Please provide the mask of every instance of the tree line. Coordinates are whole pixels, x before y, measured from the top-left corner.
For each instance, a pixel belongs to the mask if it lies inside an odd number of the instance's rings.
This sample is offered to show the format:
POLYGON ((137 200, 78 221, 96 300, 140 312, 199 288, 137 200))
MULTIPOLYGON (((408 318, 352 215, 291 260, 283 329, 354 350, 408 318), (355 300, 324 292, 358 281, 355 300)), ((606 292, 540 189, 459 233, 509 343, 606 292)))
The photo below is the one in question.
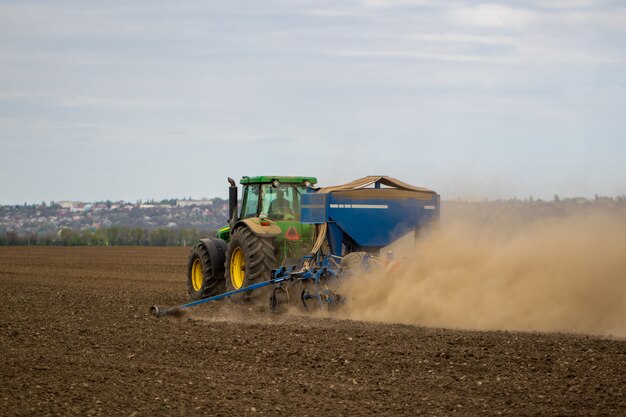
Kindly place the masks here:
POLYGON ((0 234, 0 246, 15 246, 19 245, 34 246, 189 246, 194 245, 198 239, 215 236, 215 230, 156 228, 158 229, 132 228, 121 226, 113 226, 94 230, 76 230, 64 228, 55 233, 31 233, 21 234, 11 231, 0 234))

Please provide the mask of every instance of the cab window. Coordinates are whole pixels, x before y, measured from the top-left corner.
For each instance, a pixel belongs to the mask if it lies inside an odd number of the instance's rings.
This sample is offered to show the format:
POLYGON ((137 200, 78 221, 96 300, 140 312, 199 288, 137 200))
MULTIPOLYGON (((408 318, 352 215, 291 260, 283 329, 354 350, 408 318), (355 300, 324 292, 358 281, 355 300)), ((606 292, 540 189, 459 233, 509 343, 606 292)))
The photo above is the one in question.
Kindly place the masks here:
POLYGON ((270 184, 265 184, 261 186, 261 196, 262 200, 261 211, 261 216, 266 216, 273 220, 287 220, 300 221, 300 195, 304 188, 295 186, 290 184, 281 184, 277 187, 274 187, 270 184))
POLYGON ((256 217, 258 212, 259 194, 259 185, 249 185, 245 187, 242 206, 240 218, 256 217))

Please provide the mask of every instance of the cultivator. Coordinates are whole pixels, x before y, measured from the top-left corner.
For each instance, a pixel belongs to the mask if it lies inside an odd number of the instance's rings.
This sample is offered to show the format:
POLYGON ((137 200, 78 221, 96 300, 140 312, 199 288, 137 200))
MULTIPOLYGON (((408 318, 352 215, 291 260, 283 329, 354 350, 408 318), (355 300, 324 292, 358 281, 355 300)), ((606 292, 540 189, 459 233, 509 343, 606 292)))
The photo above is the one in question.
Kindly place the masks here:
POLYGON ((151 313, 158 317, 179 314, 182 310, 209 302, 216 301, 263 288, 273 286, 269 298, 269 306, 272 312, 280 312, 284 306, 290 303, 291 287, 300 286, 299 296, 302 307, 309 311, 313 302, 315 306, 321 308, 328 304, 341 302, 343 298, 328 287, 330 279, 339 277, 339 269, 321 265, 313 267, 305 267, 297 271, 295 265, 290 268, 283 266, 273 271, 270 279, 221 294, 163 310, 156 306, 151 307, 151 313))
POLYGON ((203 239, 194 249, 189 261, 188 282, 192 302, 163 310, 156 306, 151 307, 151 313, 157 317, 179 313, 187 308, 227 298, 236 301, 248 301, 263 288, 269 287, 269 308, 277 313, 295 301, 306 310, 336 306, 345 301, 345 295, 338 292, 345 278, 373 270, 384 274, 394 263, 390 253, 380 256, 387 246, 409 233, 417 233, 439 219, 439 194, 426 189, 414 187, 392 178, 370 176, 343 185, 316 189, 311 186, 314 181, 302 177, 281 177, 283 183, 295 178, 302 182, 304 192, 292 193, 292 201, 280 204, 284 213, 291 213, 290 218, 270 219, 267 213, 278 212, 273 202, 280 194, 272 199, 263 194, 264 183, 269 183, 274 189, 282 186, 279 179, 268 177, 243 178, 244 194, 241 217, 237 216, 237 194, 232 179, 230 205, 231 221, 229 226, 218 233, 218 238, 203 239), (280 255, 280 247, 301 239, 300 247, 310 249, 298 259, 280 255), (273 263, 277 264, 279 257, 283 266, 267 267, 273 263), (308 230, 313 238, 306 242, 308 230), (225 286, 228 291, 215 291, 225 286))

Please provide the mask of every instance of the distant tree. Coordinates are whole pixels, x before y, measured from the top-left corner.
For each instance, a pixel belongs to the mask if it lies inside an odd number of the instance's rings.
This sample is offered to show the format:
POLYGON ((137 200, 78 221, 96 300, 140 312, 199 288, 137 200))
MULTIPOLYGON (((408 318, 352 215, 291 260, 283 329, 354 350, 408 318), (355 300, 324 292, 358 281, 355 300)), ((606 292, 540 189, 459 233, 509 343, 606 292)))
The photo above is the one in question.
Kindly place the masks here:
POLYGON ((16 231, 10 231, 6 233, 6 236, 7 244, 11 246, 14 246, 19 244, 19 237, 16 231))
POLYGON ((65 246, 78 246, 82 245, 82 241, 79 234, 73 230, 68 228, 65 228, 60 230, 58 234, 57 239, 58 244, 65 246))
POLYGON ((177 200, 175 199, 162 199, 159 204, 162 205, 176 206, 177 202, 177 200))
POLYGON ((38 236, 37 245, 42 246, 49 246, 53 244, 54 242, 54 236, 49 233, 48 233, 43 234, 38 236))
POLYGON ((112 227, 105 229, 107 245, 116 246, 118 245, 119 232, 119 228, 115 226, 112 226, 112 227))
POLYGON ((148 244, 147 231, 144 229, 139 227, 135 227, 137 228, 132 229, 131 234, 132 238, 131 239, 132 243, 131 244, 133 245, 140 246, 148 244))
POLYGON ((99 229, 94 232, 94 238, 98 243, 99 245, 104 246, 109 246, 108 234, 106 229, 99 229))
POLYGON ((83 230, 81 233, 82 244, 89 246, 103 246, 105 241, 102 237, 97 231, 87 230, 83 230))
POLYGON ((150 236, 150 244, 154 246, 166 246, 170 243, 172 235, 172 231, 164 228, 161 228, 151 231, 150 236))
POLYGON ((37 245, 38 239, 37 233, 31 232, 27 234, 26 239, 26 245, 30 246, 33 245, 37 245))

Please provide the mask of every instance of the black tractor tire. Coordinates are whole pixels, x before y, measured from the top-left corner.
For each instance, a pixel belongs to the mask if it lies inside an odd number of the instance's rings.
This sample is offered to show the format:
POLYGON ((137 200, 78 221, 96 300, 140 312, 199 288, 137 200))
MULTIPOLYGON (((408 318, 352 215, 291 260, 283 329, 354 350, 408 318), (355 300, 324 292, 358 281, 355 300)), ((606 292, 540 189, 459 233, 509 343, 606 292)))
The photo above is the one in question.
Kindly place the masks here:
MULTIPOLYGON (((228 292, 270 279, 270 272, 277 267, 277 263, 275 251, 274 238, 259 237, 246 227, 239 227, 231 235, 226 254, 226 261, 225 284, 228 292), (243 274, 243 280, 237 272, 238 267, 243 274), (240 264, 243 258, 244 265, 240 264)), ((252 291, 247 291, 230 296, 231 301, 238 303, 247 302, 257 302, 267 300, 268 289, 263 288, 252 291)))
POLYGON ((225 293, 224 277, 224 273, 227 245, 224 240, 214 238, 202 239, 202 240, 192 248, 187 267, 187 285, 190 298, 194 301, 225 293))
POLYGON ((342 258, 341 262, 340 267, 342 271, 349 271, 355 274, 361 274, 365 272, 364 263, 364 259, 368 256, 366 252, 352 252, 347 254, 342 258))
POLYGON ((384 265, 378 258, 370 256, 365 252, 352 252, 345 255, 342 260, 340 266, 340 272, 348 272, 353 275, 358 276, 366 274, 377 274, 379 275, 384 273, 384 265))

